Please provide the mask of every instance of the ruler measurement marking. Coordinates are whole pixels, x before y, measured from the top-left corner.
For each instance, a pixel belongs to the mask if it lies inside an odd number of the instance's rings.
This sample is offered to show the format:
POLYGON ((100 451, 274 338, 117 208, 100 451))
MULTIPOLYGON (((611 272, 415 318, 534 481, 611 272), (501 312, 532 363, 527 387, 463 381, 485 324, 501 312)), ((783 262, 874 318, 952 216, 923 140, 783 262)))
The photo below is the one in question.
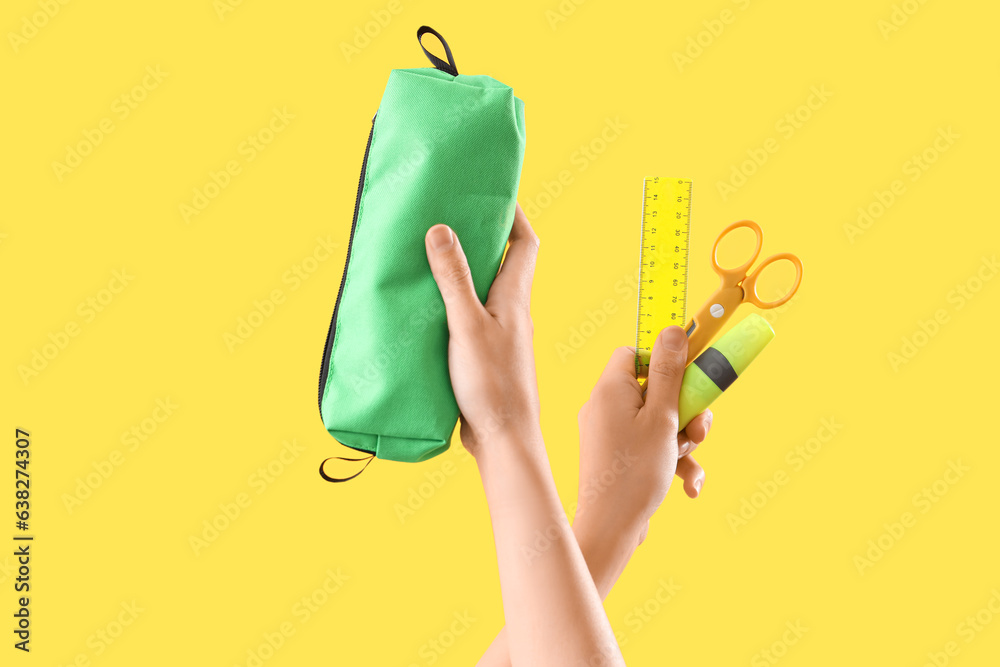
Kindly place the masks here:
POLYGON ((686 292, 688 280, 688 262, 692 184, 690 179, 649 177, 644 179, 640 244, 640 274, 637 303, 636 368, 638 374, 646 375, 648 371, 649 353, 660 329, 672 324, 685 326, 686 292))

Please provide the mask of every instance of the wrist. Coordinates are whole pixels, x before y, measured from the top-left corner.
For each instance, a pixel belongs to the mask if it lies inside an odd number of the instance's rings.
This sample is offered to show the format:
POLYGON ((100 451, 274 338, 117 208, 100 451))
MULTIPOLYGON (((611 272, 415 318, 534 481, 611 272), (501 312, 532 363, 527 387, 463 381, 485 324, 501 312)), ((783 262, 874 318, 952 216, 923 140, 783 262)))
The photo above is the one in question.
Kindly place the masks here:
POLYGON ((601 598, 605 598, 627 565, 639 543, 639 529, 631 526, 610 527, 578 515, 573 523, 572 528, 578 544, 590 571, 601 598))
POLYGON ((471 436, 474 446, 470 451, 479 464, 498 457, 526 457, 531 458, 545 451, 541 429, 537 419, 518 420, 512 419, 504 421, 498 421, 479 428, 471 428, 471 436))
POLYGON ((596 510, 588 511, 578 508, 573 520, 572 525, 575 534, 581 539, 591 544, 612 545, 620 549, 628 547, 633 550, 640 542, 639 538, 644 528, 644 522, 632 522, 606 517, 596 510))
POLYGON ((612 540, 618 543, 640 542, 638 538, 647 523, 647 518, 631 509, 631 505, 620 495, 613 497, 608 494, 592 497, 585 495, 578 499, 573 516, 573 526, 586 535, 602 536, 606 540, 612 540))

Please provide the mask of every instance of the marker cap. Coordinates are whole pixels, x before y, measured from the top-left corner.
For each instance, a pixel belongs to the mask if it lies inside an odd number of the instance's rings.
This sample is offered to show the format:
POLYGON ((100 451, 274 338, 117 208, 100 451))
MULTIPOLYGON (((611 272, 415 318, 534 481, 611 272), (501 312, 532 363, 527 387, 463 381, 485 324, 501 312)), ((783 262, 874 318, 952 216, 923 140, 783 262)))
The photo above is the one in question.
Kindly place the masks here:
POLYGON ((774 337, 775 333, 767 321, 758 314, 754 313, 749 315, 732 328, 716 342, 712 346, 726 357, 732 366, 737 376, 741 375, 760 352, 774 337))

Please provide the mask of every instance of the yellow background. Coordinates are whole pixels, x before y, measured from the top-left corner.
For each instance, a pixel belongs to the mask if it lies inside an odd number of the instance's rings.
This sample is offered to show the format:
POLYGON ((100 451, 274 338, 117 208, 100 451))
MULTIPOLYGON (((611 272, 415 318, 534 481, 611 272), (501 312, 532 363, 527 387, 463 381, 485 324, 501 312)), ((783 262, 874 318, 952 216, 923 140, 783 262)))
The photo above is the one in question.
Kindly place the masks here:
POLYGON ((49 19, 35 0, 4 3, 2 60, 5 130, 0 235, 3 329, 4 529, 12 534, 14 428, 32 432, 32 653, 12 649, 13 556, 0 556, 5 664, 92 665, 248 665, 269 633, 295 630, 263 665, 471 665, 503 623, 490 527, 475 465, 459 446, 421 465, 377 461, 353 483, 331 486, 317 476, 318 461, 341 452, 317 417, 315 386, 323 341, 339 283, 365 138, 390 69, 428 65, 414 38, 417 26, 430 24, 448 38, 461 73, 490 73, 525 99, 528 142, 519 196, 542 240, 533 303, 544 432, 559 492, 567 507, 576 499, 577 412, 614 346, 633 343, 641 183, 647 174, 694 179, 690 305, 699 305, 716 286, 707 255, 715 234, 727 223, 749 217, 765 228, 764 254, 792 250, 806 265, 799 296, 771 318, 778 336, 744 378, 717 402, 713 434, 696 454, 709 473, 702 498, 692 502, 676 484, 606 606, 629 664, 762 665, 878 664, 923 665, 931 652, 957 666, 997 664, 1000 624, 987 604, 1000 587, 995 372, 998 280, 983 282, 1000 242, 995 210, 1000 9, 980 2, 899 2, 892 32, 893 2, 801 3, 790 0, 690 3, 557 2, 484 4, 414 0, 350 3, 215 3, 67 2, 49 19), (234 159, 241 171, 188 223, 179 209, 234 159), (853 242, 845 228, 898 178, 906 190, 853 242), (717 185, 771 137, 779 148, 725 199, 717 185), (282 300, 245 342, 229 347, 225 336, 277 289, 282 300), (62 181, 52 167, 105 120, 114 127, 62 181), (958 136, 915 182, 903 169, 947 128, 958 136), (73 322, 80 330, 27 383, 18 371, 73 322), (198 554, 189 541, 233 504, 249 497, 250 503, 198 554), (239 146, 271 123, 274 108, 294 116, 251 161, 239 146), (148 67, 167 73, 123 119, 114 101, 142 84, 148 67), (113 472, 70 512, 65 499, 93 472, 111 465, 113 472), (343 51, 374 16, 388 23, 348 58, 343 51), (581 156, 611 122, 621 130, 591 161, 581 156), (133 452, 121 435, 144 422, 155 429, 133 452), (796 111, 809 118, 788 138, 776 124, 796 111), (134 603, 143 610, 127 627, 117 628, 122 607, 134 603), (151 421, 159 398, 178 406, 163 422, 151 421), (806 112, 811 87, 826 87, 830 98, 806 112), (590 335, 569 356, 558 352, 582 328, 590 335), (132 279, 117 293, 103 292, 122 268, 132 279), (347 577, 332 594, 321 591, 329 571, 347 577), (309 595, 325 601, 306 617, 296 605, 309 595), (287 440, 305 449, 274 465, 287 440), (756 504, 756 515, 733 529, 733 516, 756 504), (88 321, 87 299, 112 299, 88 321), (298 284, 288 277, 297 265, 316 269, 298 284), (811 445, 816 454, 801 466, 794 450, 811 445), (412 515, 398 512, 421 494, 428 496, 412 515), (809 629, 792 645, 786 623, 809 629), (674 56, 689 47, 697 57, 679 66, 674 56), (961 625, 982 610, 980 631, 961 625), (281 471, 263 486, 257 469, 281 471), (904 337, 916 346, 900 366, 904 337), (946 477, 950 461, 968 470, 946 477), (316 250, 328 235, 335 252, 316 250))

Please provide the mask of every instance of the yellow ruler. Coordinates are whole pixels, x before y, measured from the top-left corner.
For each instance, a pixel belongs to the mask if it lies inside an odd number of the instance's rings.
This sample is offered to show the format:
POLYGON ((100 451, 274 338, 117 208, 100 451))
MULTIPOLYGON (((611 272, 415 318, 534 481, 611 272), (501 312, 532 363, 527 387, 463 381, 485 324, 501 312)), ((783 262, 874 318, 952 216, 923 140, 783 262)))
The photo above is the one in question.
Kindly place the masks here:
POLYGON ((692 183, 690 179, 656 177, 644 178, 638 297, 636 350, 636 370, 639 377, 647 377, 651 350, 656 337, 663 328, 672 325, 686 326, 687 277, 692 183))

